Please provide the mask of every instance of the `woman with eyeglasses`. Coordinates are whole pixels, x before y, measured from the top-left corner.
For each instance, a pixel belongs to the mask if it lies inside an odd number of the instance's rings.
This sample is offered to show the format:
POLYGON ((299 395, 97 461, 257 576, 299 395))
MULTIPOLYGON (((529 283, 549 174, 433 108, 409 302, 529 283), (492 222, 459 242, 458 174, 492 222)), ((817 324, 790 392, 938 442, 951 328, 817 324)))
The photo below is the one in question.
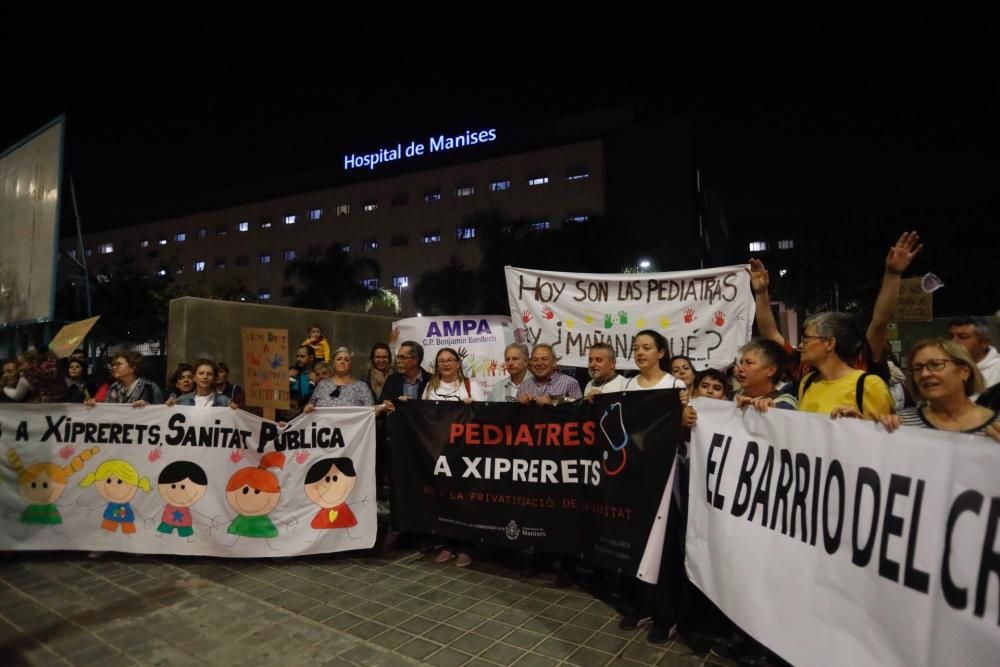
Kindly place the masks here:
POLYGON ((878 419, 891 433, 901 425, 991 436, 1000 443, 1000 415, 994 410, 974 403, 970 397, 982 391, 983 381, 982 375, 966 349, 957 343, 943 339, 929 339, 920 342, 911 350, 907 367, 913 395, 924 405, 903 409, 897 414, 882 414, 878 419))
POLYGON ((486 396, 478 383, 472 381, 464 376, 461 360, 457 352, 451 348, 446 347, 439 350, 436 356, 434 373, 424 390, 422 397, 425 400, 443 400, 462 401, 466 403, 486 400, 486 396))
MULTIPOLYGON (((117 404, 129 404, 136 408, 140 408, 150 404, 160 404, 164 403, 162 391, 157 385, 139 374, 143 357, 140 353, 132 351, 118 352, 113 358, 111 366, 111 374, 114 380, 102 402, 117 404)), ((96 404, 95 399, 90 399, 84 403, 90 407, 96 404)))
POLYGON ((824 312, 812 316, 805 321, 804 330, 799 347, 802 361, 816 369, 802 378, 798 389, 799 411, 829 414, 833 417, 854 417, 874 420, 893 411, 895 402, 885 382, 879 377, 851 367, 847 361, 855 358, 862 342, 852 317, 844 313, 824 312))
POLYGON ((331 378, 324 379, 317 384, 303 411, 307 413, 319 407, 373 406, 374 402, 373 394, 366 384, 354 378, 351 373, 352 369, 352 355, 349 349, 345 347, 338 347, 333 354, 333 374, 331 378))

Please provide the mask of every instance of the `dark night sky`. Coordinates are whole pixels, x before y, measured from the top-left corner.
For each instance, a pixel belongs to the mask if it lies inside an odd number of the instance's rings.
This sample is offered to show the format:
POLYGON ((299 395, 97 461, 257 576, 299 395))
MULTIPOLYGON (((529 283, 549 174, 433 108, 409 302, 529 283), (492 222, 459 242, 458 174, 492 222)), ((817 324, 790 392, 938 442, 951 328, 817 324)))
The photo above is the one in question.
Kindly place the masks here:
POLYGON ((613 16, 598 12, 567 17, 539 11, 536 6, 490 5, 491 12, 433 14, 422 6, 402 12, 379 4, 353 12, 330 9, 249 9, 233 4, 206 16, 202 8, 140 19, 120 13, 48 15, 1 9, 0 25, 19 26, 1 46, 7 75, 0 113, 0 148, 7 147, 60 113, 68 114, 67 156, 77 187, 86 230, 147 220, 194 196, 281 174, 337 164, 343 150, 361 150, 414 135, 492 125, 510 125, 631 103, 663 114, 688 114, 694 122, 698 155, 708 181, 719 183, 731 222, 736 224, 865 207, 982 206, 995 204, 1000 89, 985 18, 970 16, 802 16, 777 12, 767 15, 650 15, 651 5, 613 16))

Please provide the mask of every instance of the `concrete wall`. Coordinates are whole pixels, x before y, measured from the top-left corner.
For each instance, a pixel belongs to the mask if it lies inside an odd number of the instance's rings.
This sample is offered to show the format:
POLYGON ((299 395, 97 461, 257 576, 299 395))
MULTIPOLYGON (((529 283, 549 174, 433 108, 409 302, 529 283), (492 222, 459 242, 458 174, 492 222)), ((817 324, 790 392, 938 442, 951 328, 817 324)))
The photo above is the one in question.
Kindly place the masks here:
POLYGON ((332 349, 345 345, 352 350, 355 356, 353 368, 355 376, 363 374, 367 367, 369 350, 374 343, 388 341, 394 317, 326 311, 185 297, 170 301, 167 344, 167 375, 181 362, 190 362, 199 357, 205 357, 218 361, 224 361, 230 366, 232 382, 243 385, 240 331, 244 327, 288 329, 290 345, 289 353, 293 361, 297 344, 306 338, 311 323, 319 323, 332 349))

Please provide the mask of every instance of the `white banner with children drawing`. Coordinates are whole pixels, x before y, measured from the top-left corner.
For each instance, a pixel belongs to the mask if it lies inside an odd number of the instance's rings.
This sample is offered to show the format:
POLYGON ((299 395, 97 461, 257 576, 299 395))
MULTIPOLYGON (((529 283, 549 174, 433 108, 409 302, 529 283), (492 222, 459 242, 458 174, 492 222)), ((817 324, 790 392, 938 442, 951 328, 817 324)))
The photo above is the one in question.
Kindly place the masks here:
POLYGON ((479 383, 487 396, 495 384, 508 377, 504 366, 504 352, 507 345, 515 341, 510 318, 503 316, 477 315, 411 317, 393 323, 392 347, 394 357, 404 341, 418 342, 424 349, 423 369, 433 373, 436 354, 441 348, 452 348, 462 361, 464 375, 473 381, 479 383))
POLYGON ((552 344, 562 366, 587 367, 589 346, 602 341, 615 349, 619 368, 635 369, 631 350, 633 337, 644 328, 658 331, 667 339, 669 356, 686 355, 699 367, 725 368, 736 359, 739 348, 750 339, 754 314, 754 301, 746 266, 739 265, 708 269, 667 273, 583 274, 550 272, 506 267, 506 282, 516 338, 530 346, 540 343, 552 344))
POLYGON ((0 550, 78 550, 232 557, 277 557, 371 548, 377 531, 374 476, 374 412, 369 408, 322 408, 282 426, 246 412, 221 408, 100 406, 40 405, 0 406, 0 550))

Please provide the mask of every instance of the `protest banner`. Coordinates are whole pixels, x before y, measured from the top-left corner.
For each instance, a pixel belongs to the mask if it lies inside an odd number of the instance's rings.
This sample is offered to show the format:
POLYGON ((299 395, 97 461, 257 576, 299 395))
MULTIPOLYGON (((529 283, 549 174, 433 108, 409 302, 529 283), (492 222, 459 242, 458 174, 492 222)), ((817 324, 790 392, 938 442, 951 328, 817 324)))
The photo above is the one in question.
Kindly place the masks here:
POLYGON ((541 342, 553 345, 561 365, 586 367, 589 346, 599 342, 610 344, 616 351, 619 368, 635 369, 631 348, 635 334, 644 329, 654 329, 666 337, 670 356, 687 355, 699 369, 707 367, 724 368, 735 360, 739 347, 750 339, 754 314, 754 301, 745 265, 669 273, 593 274, 561 273, 506 267, 507 290, 516 337, 531 346, 541 342))
POLYGON ((73 351, 79 347, 89 332, 101 316, 95 316, 93 317, 64 325, 51 340, 49 343, 49 348, 57 357, 62 358, 68 357, 73 351))
POLYGON ((374 470, 374 412, 369 408, 325 408, 296 419, 283 427, 243 411, 219 408, 99 405, 93 408, 64 404, 0 406, 0 550, 85 550, 232 557, 275 557, 369 548, 375 543, 376 525, 374 470))
POLYGON ((686 565, 691 580, 735 623, 794 665, 996 665, 1000 639, 1000 547, 996 538, 1000 524, 1000 447, 987 437, 904 427, 890 435, 878 423, 781 410, 743 412, 726 402, 697 398, 698 424, 692 431, 686 565))
POLYGON ((242 328, 241 333, 243 360, 243 379, 247 406, 285 410, 289 409, 290 386, 289 381, 289 357, 288 334, 287 329, 242 328))
POLYGON ((548 407, 501 404, 412 401, 402 403, 389 420, 393 460, 394 515, 402 529, 509 548, 579 554, 604 567, 635 574, 669 474, 680 431, 680 403, 677 391, 665 390, 599 395, 594 401, 548 407))
POLYGON ((425 352, 422 368, 433 373, 436 354, 443 347, 453 348, 461 359, 465 375, 473 381, 478 382, 487 396, 494 385, 507 377, 504 361, 505 346, 515 341, 510 319, 506 316, 484 315, 462 315, 408 318, 394 322, 392 338, 393 356, 397 353, 402 342, 412 340, 423 346, 425 352))
POLYGON ((933 317, 933 293, 925 291, 922 286, 923 278, 919 277, 901 279, 895 317, 896 321, 931 321, 933 317))

